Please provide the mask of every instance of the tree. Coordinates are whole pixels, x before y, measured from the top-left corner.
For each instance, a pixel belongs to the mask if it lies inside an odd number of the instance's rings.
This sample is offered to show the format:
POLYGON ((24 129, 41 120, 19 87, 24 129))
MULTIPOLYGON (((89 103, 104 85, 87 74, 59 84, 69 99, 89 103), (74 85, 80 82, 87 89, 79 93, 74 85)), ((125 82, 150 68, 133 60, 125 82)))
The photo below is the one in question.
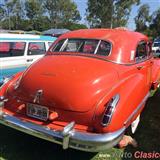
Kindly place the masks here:
POLYGON ((88 0, 88 7, 86 11, 87 19, 91 27, 99 27, 108 28, 126 26, 126 25, 128 21, 132 6, 135 5, 139 5, 140 1, 141 0, 88 0))
POLYGON ((43 15, 44 12, 42 0, 26 0, 25 5, 26 14, 27 18, 31 21, 31 30, 35 30, 39 28, 39 26, 35 23, 39 21, 43 15))
POLYGON ((3 4, 0 5, 0 10, 1 26, 3 29, 24 30, 36 30, 41 31, 46 30, 52 27, 57 28, 67 28, 72 30, 75 29, 82 28, 86 28, 86 26, 81 24, 79 24, 79 20, 81 19, 80 14, 77 8, 77 5, 71 0, 3 0, 3 4))
POLYGON ((154 37, 155 38, 160 36, 160 8, 152 14, 152 23, 151 21, 150 27, 149 27, 152 32, 152 37, 154 37))
POLYGON ((3 19, 5 14, 5 10, 4 10, 3 6, 0 6, 0 19, 2 20, 3 19))
POLYGON ((81 19, 79 11, 78 12, 77 7, 75 3, 70 0, 45 0, 44 3, 44 7, 48 13, 51 24, 51 27, 58 28, 62 28, 64 24, 65 25, 66 25, 70 23, 74 23, 79 21, 81 19))
POLYGON ((23 29, 23 26, 21 25, 24 18, 24 13, 25 15, 24 10, 24 6, 23 8, 24 3, 22 1, 16 0, 15 3, 12 13, 12 20, 14 25, 14 29, 23 29))
POLYGON ((151 21, 151 15, 148 13, 150 13, 149 9, 150 9, 148 4, 142 4, 144 5, 140 6, 140 8, 139 8, 137 16, 135 17, 136 31, 142 32, 145 33, 145 31, 149 28, 149 24, 151 21))
POLYGON ((15 5, 16 0, 5 0, 5 3, 3 7, 5 15, 4 13, 4 16, 2 22, 2 28, 3 26, 4 25, 6 29, 12 29, 13 28, 13 24, 11 20, 11 16, 12 16, 13 9, 15 5), (4 24, 3 22, 4 20, 4 24))
POLYGON ((0 28, 2 28, 2 22, 4 18, 5 12, 4 8, 2 7, 4 7, 2 3, 0 6, 0 20, 1 18, 0 24, 0 28))
POLYGON ((85 29, 87 29, 87 26, 83 24, 75 23, 68 23, 68 24, 63 26, 63 27, 68 29, 71 30, 85 29))
POLYGON ((0 12, 4 14, 1 14, 1 24, 3 28, 8 29, 19 29, 24 15, 24 10, 22 6, 23 6, 22 1, 16 0, 5 0, 5 2, 2 6, 0 10, 3 10, 1 11, 0 12))

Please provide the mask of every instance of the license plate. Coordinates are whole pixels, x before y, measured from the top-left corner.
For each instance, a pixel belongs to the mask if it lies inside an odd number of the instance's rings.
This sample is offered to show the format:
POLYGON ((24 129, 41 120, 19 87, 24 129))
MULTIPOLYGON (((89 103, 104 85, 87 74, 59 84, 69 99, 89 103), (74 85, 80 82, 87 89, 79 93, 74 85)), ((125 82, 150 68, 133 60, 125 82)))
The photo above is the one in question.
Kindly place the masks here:
POLYGON ((45 121, 47 121, 49 115, 49 111, 48 108, 40 105, 28 103, 27 106, 27 114, 30 118, 31 117, 45 121))

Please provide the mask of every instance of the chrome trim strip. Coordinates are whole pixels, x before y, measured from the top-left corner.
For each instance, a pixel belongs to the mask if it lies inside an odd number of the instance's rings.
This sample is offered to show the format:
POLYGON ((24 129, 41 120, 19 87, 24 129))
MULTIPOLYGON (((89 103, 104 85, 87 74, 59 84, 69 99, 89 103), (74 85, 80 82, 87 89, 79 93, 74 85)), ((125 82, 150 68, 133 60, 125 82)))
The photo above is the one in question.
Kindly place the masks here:
POLYGON ((94 54, 96 54, 100 45, 101 41, 100 39, 99 41, 96 48, 94 52, 94 54))
MULTIPOLYGON (((66 39, 63 43, 60 49, 60 52, 63 51, 66 46, 68 42, 68 39, 66 39)), ((58 43, 57 42, 57 44, 58 44, 58 43)))
POLYGON ((0 117, 0 123, 7 126, 34 136, 53 142, 59 144, 63 145, 63 149, 67 149, 68 147, 84 151, 95 152, 97 152, 105 150, 111 148, 119 143, 123 136, 126 128, 124 127, 116 131, 111 133, 100 134, 90 133, 86 133, 73 130, 74 124, 73 122, 70 123, 61 131, 52 130, 46 127, 31 123, 31 122, 24 121, 20 119, 13 116, 11 116, 5 113, 3 113, 0 117), (67 138, 65 137, 67 134, 67 138))
POLYGON ((124 123, 124 125, 128 124, 136 114, 142 107, 145 102, 146 102, 150 95, 150 93, 148 93, 144 98, 140 104, 138 106, 132 113, 124 123))

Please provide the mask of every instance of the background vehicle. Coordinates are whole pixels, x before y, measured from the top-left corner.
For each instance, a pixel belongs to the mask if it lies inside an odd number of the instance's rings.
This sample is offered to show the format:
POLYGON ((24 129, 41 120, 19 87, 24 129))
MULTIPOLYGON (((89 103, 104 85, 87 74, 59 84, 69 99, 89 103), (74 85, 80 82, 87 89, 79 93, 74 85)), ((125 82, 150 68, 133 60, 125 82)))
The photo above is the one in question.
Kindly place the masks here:
POLYGON ((43 56, 48 49, 50 45, 54 42, 56 38, 55 37, 45 36, 34 35, 16 34, 9 34, 5 33, 7 34, 0 34, 0 83, 2 83, 4 77, 7 77, 12 75, 27 68, 30 64, 34 62, 43 56))
POLYGON ((157 40, 153 42, 152 46, 152 50, 155 56, 159 56, 160 54, 160 41, 158 40, 157 42, 157 40))

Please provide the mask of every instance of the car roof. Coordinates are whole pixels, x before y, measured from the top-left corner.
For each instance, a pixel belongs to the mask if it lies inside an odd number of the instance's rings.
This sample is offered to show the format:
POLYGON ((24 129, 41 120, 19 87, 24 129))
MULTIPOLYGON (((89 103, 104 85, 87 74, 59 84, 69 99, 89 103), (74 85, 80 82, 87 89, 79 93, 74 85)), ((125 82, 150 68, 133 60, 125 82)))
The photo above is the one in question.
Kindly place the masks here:
POLYGON ((52 41, 56 40, 56 37, 46 36, 39 35, 25 34, 14 34, 10 33, 12 34, 8 33, 0 33, 0 40, 18 40, 33 41, 52 41))
MULTIPOLYGON (((131 31, 127 29, 119 28, 116 29, 83 29, 70 32, 65 33, 65 34, 61 36, 64 37, 71 37, 75 38, 73 37, 89 38, 101 39, 106 40, 116 41, 117 39, 121 39, 125 40, 123 36, 125 35, 126 36, 129 38, 140 39, 138 38, 143 38, 145 37, 146 39, 146 36, 138 32, 131 31)), ((128 39, 127 40, 128 42, 128 39)))
POLYGON ((94 39, 98 39, 107 41, 111 42, 112 46, 112 53, 108 56, 106 56, 106 59, 120 63, 129 63, 133 62, 133 55, 130 54, 136 53, 136 49, 139 42, 144 41, 148 41, 148 37, 140 33, 121 28, 116 28, 118 29, 83 29, 69 32, 59 37, 59 40, 67 38, 75 38, 94 39))

